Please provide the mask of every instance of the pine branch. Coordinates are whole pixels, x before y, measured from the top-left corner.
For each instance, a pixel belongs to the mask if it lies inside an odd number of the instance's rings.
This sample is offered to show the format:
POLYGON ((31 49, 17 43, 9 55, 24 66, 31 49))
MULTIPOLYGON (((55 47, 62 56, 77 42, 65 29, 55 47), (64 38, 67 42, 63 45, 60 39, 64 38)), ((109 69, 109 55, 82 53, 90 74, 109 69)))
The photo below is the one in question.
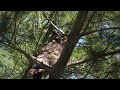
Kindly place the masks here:
POLYGON ((82 36, 88 35, 99 31, 109 30, 114 29, 120 29, 120 27, 112 27, 108 28, 102 28, 98 30, 99 29, 91 31, 90 32, 82 33, 82 36))
POLYGON ((78 65, 89 62, 90 61, 94 59, 92 58, 96 59, 94 58, 101 58, 106 56, 113 55, 120 53, 120 50, 115 50, 117 51, 113 51, 104 53, 97 54, 95 57, 89 58, 91 59, 80 60, 74 63, 67 65, 67 67, 70 67, 78 65))
POLYGON ((42 68, 50 72, 52 71, 52 67, 51 67, 47 65, 43 64, 43 62, 41 62, 38 60, 37 59, 37 58, 32 55, 31 55, 20 48, 19 48, 15 45, 9 40, 5 37, 3 38, 6 40, 2 41, 3 44, 7 46, 12 48, 12 49, 16 50, 21 53, 32 63, 36 63, 40 64, 41 68, 42 68))

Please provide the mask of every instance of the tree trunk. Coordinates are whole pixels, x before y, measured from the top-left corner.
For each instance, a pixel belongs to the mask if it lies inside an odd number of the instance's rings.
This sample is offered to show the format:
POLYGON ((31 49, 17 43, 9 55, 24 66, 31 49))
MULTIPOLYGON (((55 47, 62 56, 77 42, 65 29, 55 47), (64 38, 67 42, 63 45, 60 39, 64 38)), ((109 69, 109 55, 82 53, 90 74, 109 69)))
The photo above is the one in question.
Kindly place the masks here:
POLYGON ((49 79, 60 79, 68 62, 72 53, 73 50, 76 44, 79 39, 80 35, 80 33, 85 22, 87 17, 88 11, 80 11, 77 16, 72 27, 71 33, 69 34, 67 43, 66 44, 62 52, 58 61, 54 67, 53 73, 50 75, 49 79))

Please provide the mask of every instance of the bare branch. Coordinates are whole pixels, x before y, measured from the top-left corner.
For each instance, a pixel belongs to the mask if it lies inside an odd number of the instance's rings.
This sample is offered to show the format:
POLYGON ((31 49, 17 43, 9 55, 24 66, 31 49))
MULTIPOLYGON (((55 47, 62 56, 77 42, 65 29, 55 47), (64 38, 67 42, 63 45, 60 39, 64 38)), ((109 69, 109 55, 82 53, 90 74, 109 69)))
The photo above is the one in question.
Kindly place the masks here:
POLYGON ((51 20, 47 17, 45 13, 46 13, 46 12, 43 14, 46 18, 54 27, 56 29, 62 33, 62 34, 66 34, 51 21, 53 20, 51 20))

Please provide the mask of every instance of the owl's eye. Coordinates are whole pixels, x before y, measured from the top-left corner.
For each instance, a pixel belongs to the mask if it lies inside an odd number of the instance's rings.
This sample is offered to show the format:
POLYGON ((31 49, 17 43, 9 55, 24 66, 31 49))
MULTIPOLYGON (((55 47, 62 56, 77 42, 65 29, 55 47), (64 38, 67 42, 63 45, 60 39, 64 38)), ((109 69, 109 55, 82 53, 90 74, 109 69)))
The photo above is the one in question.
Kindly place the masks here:
POLYGON ((67 35, 64 35, 62 38, 62 40, 64 43, 67 42, 67 35))

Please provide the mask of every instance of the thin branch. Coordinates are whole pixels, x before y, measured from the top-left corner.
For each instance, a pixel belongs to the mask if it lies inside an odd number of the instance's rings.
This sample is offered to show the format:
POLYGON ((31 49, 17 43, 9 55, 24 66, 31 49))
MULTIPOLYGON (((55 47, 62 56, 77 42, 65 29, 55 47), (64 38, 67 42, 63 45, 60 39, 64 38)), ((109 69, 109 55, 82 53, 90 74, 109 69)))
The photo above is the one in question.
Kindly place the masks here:
POLYGON ((112 55, 120 53, 120 50, 116 50, 116 51, 107 52, 102 55, 101 56, 101 57, 105 56, 112 55))
POLYGON ((82 36, 88 35, 99 31, 109 30, 114 29, 120 29, 120 27, 112 27, 108 28, 102 28, 98 30, 99 29, 91 31, 90 32, 82 33, 82 36))
MULTIPOLYGON (((106 52, 109 47, 112 43, 113 40, 114 42, 114 38, 107 46, 102 52, 106 52)), ((113 34, 115 32, 113 31, 111 34, 113 34)), ((109 34, 109 36, 110 36, 110 35, 109 34)))
POLYGON ((75 63, 73 63, 66 66, 69 67, 73 66, 78 65, 89 62, 90 61, 94 58, 101 58, 105 56, 114 55, 118 53, 120 53, 120 50, 115 50, 117 51, 113 51, 104 53, 97 54, 95 57, 88 59, 78 61, 75 63))
POLYGON ((84 60, 80 60, 74 63, 68 64, 67 67, 70 67, 78 65, 89 62, 91 59, 86 59, 84 60))
POLYGON ((51 20, 47 17, 45 13, 47 12, 44 12, 43 14, 46 18, 54 27, 55 28, 63 34, 66 34, 51 21, 53 20, 51 20))
POLYGON ((52 24, 54 23, 50 21, 51 24, 58 30, 63 34, 65 34, 63 31, 54 24, 52 24))
POLYGON ((42 68, 50 72, 52 72, 52 67, 48 66, 44 64, 42 63, 44 62, 39 62, 41 61, 37 60, 37 58, 31 55, 20 48, 19 48, 16 46, 9 40, 5 37, 4 37, 7 42, 5 42, 3 41, 2 43, 7 46, 12 48, 13 49, 18 51, 24 55, 25 55, 26 58, 32 63, 36 63, 40 64, 41 68, 42 68))
POLYGON ((82 77, 82 79, 86 78, 87 77, 89 73, 92 68, 93 64, 94 66, 94 61, 90 66, 90 67, 85 75, 85 76, 82 77))

